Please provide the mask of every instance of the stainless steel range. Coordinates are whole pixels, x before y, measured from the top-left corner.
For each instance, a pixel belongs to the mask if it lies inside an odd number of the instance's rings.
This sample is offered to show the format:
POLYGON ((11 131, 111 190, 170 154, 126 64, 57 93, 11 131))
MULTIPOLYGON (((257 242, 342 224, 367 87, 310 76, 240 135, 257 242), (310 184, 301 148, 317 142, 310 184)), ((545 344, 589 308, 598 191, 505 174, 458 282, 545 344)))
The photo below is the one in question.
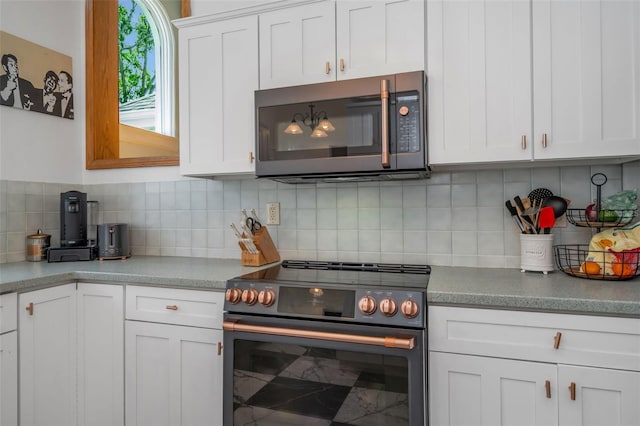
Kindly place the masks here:
POLYGON ((279 265, 227 281, 224 323, 224 425, 342 425, 395 425, 426 425, 426 295, 430 267, 423 265, 369 264, 334 262, 286 261, 279 265))

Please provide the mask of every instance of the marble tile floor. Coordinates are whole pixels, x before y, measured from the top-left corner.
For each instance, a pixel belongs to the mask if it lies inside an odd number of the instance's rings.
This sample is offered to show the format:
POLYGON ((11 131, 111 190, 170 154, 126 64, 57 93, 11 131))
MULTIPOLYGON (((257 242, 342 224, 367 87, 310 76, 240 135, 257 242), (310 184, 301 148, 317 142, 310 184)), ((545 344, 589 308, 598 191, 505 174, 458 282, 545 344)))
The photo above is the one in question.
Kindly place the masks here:
POLYGON ((407 378, 402 376, 405 368, 386 363, 377 363, 381 358, 354 357, 354 353, 347 353, 339 351, 311 349, 289 345, 285 348, 267 343, 243 342, 252 345, 251 351, 236 347, 236 368, 234 372, 234 426, 280 426, 293 425, 316 426, 353 426, 362 425, 371 426, 408 425, 407 378))

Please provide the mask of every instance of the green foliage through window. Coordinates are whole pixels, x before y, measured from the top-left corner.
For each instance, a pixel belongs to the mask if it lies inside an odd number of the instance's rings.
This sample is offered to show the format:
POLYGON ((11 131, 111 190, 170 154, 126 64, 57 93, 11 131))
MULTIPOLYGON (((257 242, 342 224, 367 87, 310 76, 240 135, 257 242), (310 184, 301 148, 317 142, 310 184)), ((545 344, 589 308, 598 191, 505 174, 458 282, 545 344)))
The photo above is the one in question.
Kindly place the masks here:
POLYGON ((155 67, 153 55, 154 51, 154 40, 150 25, 146 15, 142 13, 136 0, 120 0, 118 8, 119 20, 119 103, 123 104, 129 101, 134 100, 155 92, 155 67))

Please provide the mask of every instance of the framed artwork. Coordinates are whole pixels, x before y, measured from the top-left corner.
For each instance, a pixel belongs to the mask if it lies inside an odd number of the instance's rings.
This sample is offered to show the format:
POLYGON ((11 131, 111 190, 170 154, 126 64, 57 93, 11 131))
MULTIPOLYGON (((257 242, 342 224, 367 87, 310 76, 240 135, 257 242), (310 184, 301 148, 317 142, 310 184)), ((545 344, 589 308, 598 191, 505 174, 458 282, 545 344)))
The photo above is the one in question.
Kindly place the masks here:
POLYGON ((0 51, 2 71, 0 78, 0 105, 57 116, 63 118, 74 119, 72 64, 71 57, 4 32, 0 30, 0 51))

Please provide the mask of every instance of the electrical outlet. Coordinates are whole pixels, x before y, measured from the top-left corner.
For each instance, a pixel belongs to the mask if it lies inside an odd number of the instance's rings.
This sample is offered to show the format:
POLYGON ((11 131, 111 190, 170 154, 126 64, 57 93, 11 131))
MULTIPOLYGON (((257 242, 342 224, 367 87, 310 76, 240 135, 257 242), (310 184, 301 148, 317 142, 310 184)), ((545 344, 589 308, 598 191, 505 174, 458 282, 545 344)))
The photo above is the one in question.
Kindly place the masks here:
POLYGON ((272 202, 266 204, 267 210, 267 224, 272 225, 280 225, 280 207, 279 202, 272 202))

